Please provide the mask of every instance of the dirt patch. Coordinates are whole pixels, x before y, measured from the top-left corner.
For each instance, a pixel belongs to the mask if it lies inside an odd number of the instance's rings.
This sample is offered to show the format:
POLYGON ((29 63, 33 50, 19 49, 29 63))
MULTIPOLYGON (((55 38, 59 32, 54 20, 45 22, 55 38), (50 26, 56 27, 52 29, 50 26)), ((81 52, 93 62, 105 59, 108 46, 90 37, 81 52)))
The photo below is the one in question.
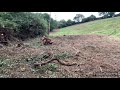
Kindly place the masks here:
POLYGON ((73 35, 69 36, 51 37, 52 42, 54 43, 52 45, 44 46, 44 45, 39 48, 34 48, 34 46, 27 47, 27 45, 25 48, 19 47, 17 48, 16 46, 0 48, 0 56, 2 57, 6 57, 6 58, 5 60, 1 59, 0 60, 3 60, 0 62, 4 64, 7 58, 8 60, 9 58, 10 65, 6 66, 1 66, 3 70, 1 71, 0 76, 7 77, 17 77, 24 78, 22 77, 37 78, 42 77, 47 78, 45 77, 51 78, 49 77, 64 78, 68 78, 72 77, 79 78, 86 78, 107 77, 114 78, 119 77, 120 67, 120 40, 114 38, 110 36, 98 35, 73 35), (60 64, 59 61, 55 61, 51 62, 52 66, 46 65, 42 68, 40 65, 41 68, 34 69, 33 66, 35 63, 39 63, 46 62, 52 59, 56 58, 60 60, 61 62, 68 63, 73 64, 71 63, 76 63, 76 65, 70 66, 60 64), (46 70, 45 67, 50 67, 51 69, 46 68, 46 70), (41 74, 41 70, 45 72, 41 74))

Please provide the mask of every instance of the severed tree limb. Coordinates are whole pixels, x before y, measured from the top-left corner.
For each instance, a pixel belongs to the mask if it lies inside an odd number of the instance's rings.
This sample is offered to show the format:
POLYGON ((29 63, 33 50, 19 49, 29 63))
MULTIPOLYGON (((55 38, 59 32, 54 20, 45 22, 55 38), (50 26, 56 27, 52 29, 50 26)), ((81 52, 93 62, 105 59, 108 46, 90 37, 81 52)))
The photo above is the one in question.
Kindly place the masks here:
POLYGON ((71 63, 73 64, 62 62, 64 61, 60 61, 59 59, 55 58, 53 59, 52 59, 48 61, 41 63, 33 64, 36 66, 42 66, 52 62, 56 60, 57 61, 59 62, 58 63, 62 64, 60 65, 70 66, 77 65, 77 63, 71 63))
POLYGON ((51 60, 44 62, 39 65, 42 65, 40 66, 45 65, 54 61, 56 59, 51 59, 51 60))

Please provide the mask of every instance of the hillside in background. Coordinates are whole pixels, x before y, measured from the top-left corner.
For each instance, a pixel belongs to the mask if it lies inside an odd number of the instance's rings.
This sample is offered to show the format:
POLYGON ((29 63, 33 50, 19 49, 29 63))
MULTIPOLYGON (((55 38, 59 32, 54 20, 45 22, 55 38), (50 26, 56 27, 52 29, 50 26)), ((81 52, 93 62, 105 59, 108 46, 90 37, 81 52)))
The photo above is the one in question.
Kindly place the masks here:
POLYGON ((77 35, 86 34, 90 34, 105 35, 111 35, 115 36, 120 37, 120 17, 113 17, 115 18, 110 18, 99 20, 89 22, 81 24, 71 26, 59 29, 60 30, 54 33, 51 33, 51 36, 55 36, 68 35, 77 35))

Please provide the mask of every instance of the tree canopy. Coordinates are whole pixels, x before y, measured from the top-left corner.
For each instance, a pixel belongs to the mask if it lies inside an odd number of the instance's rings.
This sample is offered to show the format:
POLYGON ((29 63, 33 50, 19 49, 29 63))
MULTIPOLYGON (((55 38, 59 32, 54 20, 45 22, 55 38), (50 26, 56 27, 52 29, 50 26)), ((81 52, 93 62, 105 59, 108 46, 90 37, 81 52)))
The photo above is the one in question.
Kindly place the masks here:
POLYGON ((76 16, 72 19, 75 20, 77 22, 81 22, 84 17, 84 15, 80 14, 76 14, 76 16))
POLYGON ((99 16, 103 16, 104 18, 113 17, 115 14, 115 12, 98 12, 99 14, 99 16))

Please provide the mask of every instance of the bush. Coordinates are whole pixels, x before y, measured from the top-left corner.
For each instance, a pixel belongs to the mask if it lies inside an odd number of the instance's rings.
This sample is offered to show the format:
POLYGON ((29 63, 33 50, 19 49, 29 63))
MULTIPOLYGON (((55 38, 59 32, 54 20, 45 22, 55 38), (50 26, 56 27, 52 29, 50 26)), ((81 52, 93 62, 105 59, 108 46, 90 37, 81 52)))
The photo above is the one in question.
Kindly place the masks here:
POLYGON ((38 35, 41 36, 45 35, 48 29, 48 24, 47 20, 44 19, 41 15, 42 14, 38 14, 27 12, 1 12, 0 15, 0 27, 4 27, 12 29, 16 35, 17 38, 23 39, 32 38, 38 36, 38 35))

